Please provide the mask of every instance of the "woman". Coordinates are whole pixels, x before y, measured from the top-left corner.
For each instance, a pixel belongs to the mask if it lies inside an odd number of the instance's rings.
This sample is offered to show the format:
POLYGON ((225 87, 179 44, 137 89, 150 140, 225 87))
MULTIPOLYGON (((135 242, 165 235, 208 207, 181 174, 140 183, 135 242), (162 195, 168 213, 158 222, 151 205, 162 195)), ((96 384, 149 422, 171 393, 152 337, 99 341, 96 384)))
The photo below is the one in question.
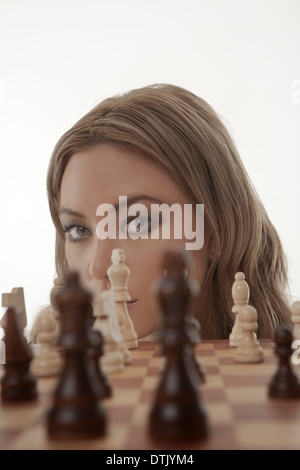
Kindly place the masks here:
MULTIPOLYGON (((285 293, 287 281, 286 262, 279 237, 253 187, 230 136, 216 113, 204 100, 184 89, 173 85, 157 84, 128 92, 105 100, 96 106, 60 138, 53 152, 47 178, 48 195, 51 214, 56 230, 56 272, 63 280, 68 269, 78 270, 85 286, 95 294, 104 288, 109 288, 107 270, 111 263, 111 253, 114 248, 123 248, 126 254, 126 263, 131 271, 128 288, 132 299, 127 305, 139 338, 144 338, 156 329, 159 309, 150 286, 161 276, 160 261, 164 250, 187 240, 174 239, 133 239, 124 237, 100 239, 96 230, 99 219, 96 215, 97 207, 102 204, 111 204, 119 213, 118 198, 124 195, 131 204, 140 203, 150 209, 151 204, 161 203, 185 205, 204 205, 204 243, 201 249, 190 251, 192 263, 188 275, 197 280, 200 287, 195 313, 201 325, 202 339, 228 338, 233 324, 231 289, 236 271, 243 271, 250 288, 250 302, 258 311, 258 337, 271 337, 277 324, 290 322, 290 313, 285 293)), ((130 217, 118 228, 130 234, 130 229, 150 231, 152 220, 130 217)))

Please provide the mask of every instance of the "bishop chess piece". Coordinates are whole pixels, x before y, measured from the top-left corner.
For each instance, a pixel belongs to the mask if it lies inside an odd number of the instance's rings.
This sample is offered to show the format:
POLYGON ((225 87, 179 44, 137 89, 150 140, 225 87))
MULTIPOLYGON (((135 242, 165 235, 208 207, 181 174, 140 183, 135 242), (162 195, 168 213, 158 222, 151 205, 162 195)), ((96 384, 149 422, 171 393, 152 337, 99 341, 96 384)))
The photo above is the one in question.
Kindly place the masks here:
POLYGON ((293 339, 293 334, 292 330, 289 326, 281 325, 276 331, 274 335, 275 349, 275 353, 279 360, 278 367, 268 386, 268 395, 270 398, 283 399, 289 399, 300 398, 300 387, 298 375, 294 371, 291 362, 291 357, 293 353, 292 345, 293 339))
POLYGON ((292 304, 291 311, 292 314, 291 319, 294 326, 293 328, 293 332, 294 340, 300 340, 300 301, 296 301, 292 304))
POLYGON ((131 301, 131 297, 128 291, 128 278, 130 274, 130 270, 125 263, 126 259, 125 253, 123 249, 113 249, 111 258, 112 264, 107 272, 110 282, 116 306, 118 318, 122 318, 123 326, 123 339, 128 349, 133 349, 138 347, 137 335, 134 329, 133 323, 129 315, 127 307, 127 301, 131 301))
POLYGON ((70 272, 63 287, 56 296, 56 303, 60 312, 61 324, 61 334, 58 340, 58 346, 61 346, 64 352, 64 365, 53 398, 53 404, 47 416, 47 426, 49 437, 57 439, 92 438, 102 436, 106 433, 106 414, 101 405, 91 380, 89 351, 91 347, 91 341, 88 329, 88 316, 92 299, 91 294, 80 285, 78 273, 70 272))
POLYGON ((162 317, 160 336, 162 347, 162 352, 165 358, 165 364, 157 387, 149 417, 149 430, 152 437, 157 438, 183 439, 204 438, 208 432, 207 416, 202 401, 201 395, 195 375, 195 365, 191 358, 191 343, 187 325, 186 317, 188 313, 190 301, 193 294, 193 286, 190 281, 185 278, 184 273, 187 264, 182 254, 174 251, 166 253, 163 260, 163 270, 168 274, 158 285, 158 297, 162 310, 162 317))
POLYGON ((242 335, 236 350, 235 357, 235 362, 246 363, 259 363, 264 361, 263 349, 261 347, 257 339, 256 338, 256 334, 258 326, 257 319, 257 312, 254 307, 249 305, 244 305, 239 312, 239 321, 240 327, 242 331, 242 335))
POLYGON ((30 365, 33 358, 33 353, 23 333, 22 321, 18 315, 22 315, 14 307, 10 307, 6 310, 5 317, 5 351, 6 355, 4 364, 5 372, 1 380, 1 397, 3 402, 11 402, 31 400, 37 398, 37 388, 36 379, 30 370, 30 365))
POLYGON ((229 337, 229 346, 237 347, 242 336, 242 330, 239 324, 239 313, 242 307, 248 304, 250 296, 250 291, 248 283, 246 282, 244 273, 238 271, 235 275, 235 280, 232 286, 232 295, 234 303, 232 311, 235 315, 235 321, 231 333, 229 337))

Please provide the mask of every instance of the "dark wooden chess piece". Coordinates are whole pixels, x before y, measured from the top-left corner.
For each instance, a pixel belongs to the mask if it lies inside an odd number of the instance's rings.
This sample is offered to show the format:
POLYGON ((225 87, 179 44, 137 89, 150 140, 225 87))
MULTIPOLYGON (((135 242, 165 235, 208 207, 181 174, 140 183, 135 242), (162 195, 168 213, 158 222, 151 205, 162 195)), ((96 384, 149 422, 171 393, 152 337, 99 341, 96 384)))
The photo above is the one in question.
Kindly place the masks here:
POLYGON ((57 344, 64 352, 65 359, 63 369, 53 398, 54 402, 47 416, 47 423, 48 433, 51 438, 63 439, 84 438, 90 438, 102 436, 106 433, 106 415, 93 386, 89 366, 90 357, 88 352, 91 345, 88 329, 88 316, 91 300, 91 294, 80 286, 78 273, 70 272, 67 277, 63 288, 57 293, 56 303, 60 312, 61 324, 61 333, 57 344))
POLYGON ((166 359, 166 363, 156 390, 149 418, 149 431, 151 436, 157 438, 185 439, 205 437, 208 433, 208 426, 206 412, 203 405, 198 383, 195 379, 195 369, 194 364, 191 360, 191 339, 189 335, 186 318, 193 290, 191 283, 185 278, 184 273, 186 264, 182 253, 176 251, 166 253, 163 262, 163 268, 167 275, 158 286, 158 297, 162 310, 162 320, 160 334, 162 345, 162 352, 166 359))
POLYGON ((293 333, 290 327, 282 324, 276 331, 274 336, 275 348, 275 354, 278 356, 279 362, 277 370, 273 376, 268 386, 268 396, 271 398, 287 399, 300 398, 300 387, 299 378, 293 370, 290 362, 293 351, 292 347, 293 337, 293 333))
POLYGON ((88 352, 90 359, 90 370, 92 383, 95 388, 96 394, 100 400, 106 398, 112 397, 112 388, 110 383, 106 375, 101 368, 99 360, 103 354, 103 336, 99 330, 92 329, 90 328, 89 334, 91 342, 91 346, 88 352))
POLYGON ((36 378, 30 370, 30 364, 33 358, 33 353, 23 333, 21 323, 18 318, 19 313, 15 308, 9 307, 6 312, 5 337, 5 373, 1 380, 1 397, 3 402, 11 402, 27 400, 31 400, 37 398, 37 389, 36 378))

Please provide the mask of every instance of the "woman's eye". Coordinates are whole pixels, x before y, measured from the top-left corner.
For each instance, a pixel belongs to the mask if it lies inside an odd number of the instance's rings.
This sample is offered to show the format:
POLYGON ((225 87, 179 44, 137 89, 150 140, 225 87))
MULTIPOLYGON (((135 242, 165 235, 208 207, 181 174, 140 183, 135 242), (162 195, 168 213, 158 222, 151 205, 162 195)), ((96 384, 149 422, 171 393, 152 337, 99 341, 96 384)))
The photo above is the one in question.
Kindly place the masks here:
POLYGON ((90 231, 85 227, 77 225, 70 225, 72 226, 68 226, 64 227, 64 231, 68 240, 68 241, 73 242, 79 241, 83 239, 87 236, 89 235, 90 231))
POLYGON ((132 220, 128 223, 127 228, 128 234, 144 233, 149 231, 151 227, 151 219, 147 218, 136 217, 136 218, 132 220))

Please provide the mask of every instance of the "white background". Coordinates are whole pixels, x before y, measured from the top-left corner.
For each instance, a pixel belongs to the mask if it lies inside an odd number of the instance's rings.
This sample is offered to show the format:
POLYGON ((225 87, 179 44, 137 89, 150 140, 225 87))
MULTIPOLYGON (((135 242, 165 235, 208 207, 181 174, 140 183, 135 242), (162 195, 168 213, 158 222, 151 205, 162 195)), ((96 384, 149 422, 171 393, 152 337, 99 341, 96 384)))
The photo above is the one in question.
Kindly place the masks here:
POLYGON ((299 246, 300 160, 300 0, 294 0, 68 0, 0 0, 0 284, 0 293, 10 292, 13 287, 24 287, 26 307, 29 325, 41 306, 48 303, 54 272, 54 231, 48 210, 45 181, 49 159, 53 148, 60 136, 97 102, 113 94, 157 82, 168 82, 185 87, 208 101, 224 120, 234 139, 248 172, 282 239, 289 260, 292 301, 300 298, 300 250, 299 246))

